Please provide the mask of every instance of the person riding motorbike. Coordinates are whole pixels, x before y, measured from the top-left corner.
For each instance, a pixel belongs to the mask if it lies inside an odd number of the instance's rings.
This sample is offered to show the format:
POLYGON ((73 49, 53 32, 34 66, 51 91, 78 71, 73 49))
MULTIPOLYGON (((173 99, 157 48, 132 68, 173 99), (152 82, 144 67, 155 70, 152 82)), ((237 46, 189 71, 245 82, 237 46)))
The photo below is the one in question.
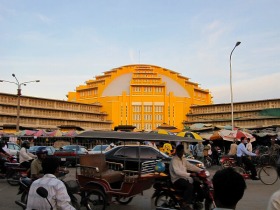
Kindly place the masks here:
POLYGON ((7 158, 11 157, 11 155, 4 150, 3 147, 5 146, 5 142, 2 140, 0 140, 0 166, 1 174, 5 174, 6 172, 5 162, 7 162, 7 158))
POLYGON ((26 210, 39 209, 49 209, 51 204, 53 210, 54 209, 76 210, 70 203, 70 198, 65 185, 61 180, 57 179, 56 175, 59 170, 59 159, 54 156, 49 156, 42 161, 42 165, 44 176, 38 179, 31 184, 28 196, 27 202, 27 206, 26 210), (48 192, 49 203, 44 200, 45 199, 38 195, 36 191, 38 188, 43 186, 48 192))
POLYGON ((26 140, 22 142, 20 151, 19 152, 19 160, 20 166, 26 168, 30 168, 31 162, 38 156, 31 154, 33 153, 29 153, 28 150, 30 147, 30 142, 27 140, 26 140))
POLYGON ((173 183, 174 187, 178 189, 182 189, 184 192, 183 196, 184 200, 181 204, 182 209, 190 210, 192 209, 191 204, 193 201, 193 196, 194 192, 197 192, 199 187, 199 183, 195 182, 191 176, 192 174, 187 171, 190 171, 198 173, 203 170, 202 169, 190 163, 183 157, 184 155, 184 146, 180 144, 176 148, 176 154, 172 159, 169 168, 171 179, 172 184, 173 183))
POLYGON ((36 179, 41 178, 43 176, 42 167, 42 160, 44 160, 47 156, 48 152, 44 147, 40 147, 36 152, 37 158, 32 161, 30 169, 31 169, 31 179, 35 180, 36 179))

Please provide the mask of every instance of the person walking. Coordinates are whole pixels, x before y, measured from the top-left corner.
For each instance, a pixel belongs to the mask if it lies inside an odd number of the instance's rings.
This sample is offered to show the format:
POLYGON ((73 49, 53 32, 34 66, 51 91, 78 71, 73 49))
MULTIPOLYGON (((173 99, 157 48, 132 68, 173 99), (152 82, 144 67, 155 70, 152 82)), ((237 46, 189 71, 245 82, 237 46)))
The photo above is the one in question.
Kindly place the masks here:
POLYGON ((246 149, 250 152, 254 151, 253 150, 252 143, 250 142, 250 138, 247 138, 247 140, 246 149))
POLYGON ((194 149, 194 150, 196 154, 196 159, 202 162, 204 162, 204 151, 203 153, 204 149, 204 144, 203 146, 202 141, 199 141, 196 145, 194 149))
POLYGON ((231 145, 230 144, 230 149, 228 155, 233 156, 235 156, 237 153, 237 139, 234 139, 231 145))

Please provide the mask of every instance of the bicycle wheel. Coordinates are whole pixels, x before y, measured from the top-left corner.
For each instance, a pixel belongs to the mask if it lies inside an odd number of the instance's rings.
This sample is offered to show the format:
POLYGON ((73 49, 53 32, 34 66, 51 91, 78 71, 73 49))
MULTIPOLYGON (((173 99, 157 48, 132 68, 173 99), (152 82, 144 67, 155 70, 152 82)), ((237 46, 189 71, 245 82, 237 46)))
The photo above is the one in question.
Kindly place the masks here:
POLYGON ((278 174, 276 168, 272 166, 264 166, 260 169, 259 173, 259 177, 262 183, 263 183, 267 185, 271 185, 275 183, 278 179, 278 174))
POLYGON ((86 197, 86 206, 87 210, 105 210, 106 206, 107 203, 106 198, 103 192, 99 190, 93 190, 89 192, 86 197))

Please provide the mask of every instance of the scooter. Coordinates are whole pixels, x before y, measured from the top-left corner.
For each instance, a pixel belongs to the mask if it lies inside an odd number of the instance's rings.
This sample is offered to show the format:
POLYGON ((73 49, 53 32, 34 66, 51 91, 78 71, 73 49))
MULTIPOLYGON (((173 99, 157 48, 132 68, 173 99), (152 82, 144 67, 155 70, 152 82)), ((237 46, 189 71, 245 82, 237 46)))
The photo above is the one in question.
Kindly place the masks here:
MULTIPOLYGON (((181 209, 180 203, 181 204, 183 200, 183 191, 175 188, 174 187, 169 176, 167 176, 156 180, 154 187, 155 191, 152 196, 152 200, 153 198, 156 209, 181 209)), ((213 200, 213 192, 214 192, 211 180, 209 178, 211 174, 207 171, 203 170, 194 177, 193 178, 197 182, 199 182, 200 191, 204 194, 194 194, 193 207, 196 210, 203 209, 203 205, 202 201, 204 201, 204 209, 209 210, 216 206, 213 200)))
POLYGON ((5 166, 5 173, 0 174, 0 178, 2 179, 6 179, 9 184, 13 186, 17 186, 19 183, 19 178, 22 177, 26 177, 28 174, 28 169, 26 168, 21 167, 19 163, 17 162, 17 158, 14 156, 9 156, 11 157, 2 158, 6 160, 5 161, 4 168, 5 166))

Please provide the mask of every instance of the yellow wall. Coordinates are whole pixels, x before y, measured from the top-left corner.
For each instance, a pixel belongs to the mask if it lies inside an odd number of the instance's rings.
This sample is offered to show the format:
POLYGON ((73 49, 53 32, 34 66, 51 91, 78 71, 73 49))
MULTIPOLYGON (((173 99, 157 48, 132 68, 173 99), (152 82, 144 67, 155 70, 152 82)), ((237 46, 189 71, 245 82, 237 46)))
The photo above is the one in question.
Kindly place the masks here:
POLYGON ((197 83, 192 82, 186 77, 182 76, 178 73, 161 67, 150 65, 136 64, 124 66, 105 72, 104 75, 98 76, 93 80, 86 81, 86 85, 82 85, 76 88, 76 92, 68 92, 68 101, 75 101, 83 103, 94 103, 99 102, 102 106, 102 110, 108 114, 108 119, 113 121, 112 130, 115 126, 122 125, 136 125, 137 129, 146 130, 152 130, 163 123, 166 123, 183 130, 183 123, 186 119, 186 115, 189 111, 190 105, 203 105, 212 103, 209 91, 200 88, 197 83), (116 95, 110 94, 116 92, 116 95), (125 89, 121 89, 123 85, 125 89))

